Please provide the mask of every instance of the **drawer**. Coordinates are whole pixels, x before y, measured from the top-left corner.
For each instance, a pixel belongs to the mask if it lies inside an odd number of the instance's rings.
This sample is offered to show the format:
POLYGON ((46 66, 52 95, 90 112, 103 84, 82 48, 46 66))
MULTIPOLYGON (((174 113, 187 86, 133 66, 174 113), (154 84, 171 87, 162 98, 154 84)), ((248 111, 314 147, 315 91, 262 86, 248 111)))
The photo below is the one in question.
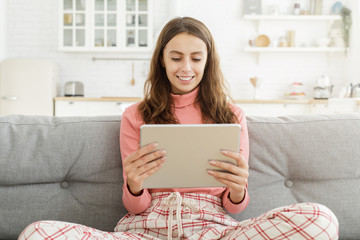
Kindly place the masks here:
POLYGON ((82 101, 56 101, 55 104, 55 116, 87 116, 88 114, 88 102, 82 101))

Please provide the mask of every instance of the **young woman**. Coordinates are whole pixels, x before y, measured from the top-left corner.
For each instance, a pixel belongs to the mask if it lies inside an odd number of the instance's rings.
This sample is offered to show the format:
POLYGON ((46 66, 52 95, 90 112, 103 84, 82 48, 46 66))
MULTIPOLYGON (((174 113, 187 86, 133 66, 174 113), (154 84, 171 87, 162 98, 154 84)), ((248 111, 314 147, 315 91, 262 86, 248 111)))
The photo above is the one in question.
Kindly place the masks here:
POLYGON ((186 17, 172 19, 163 29, 159 37, 151 62, 151 69, 145 85, 144 100, 127 108, 122 117, 120 143, 124 171, 123 202, 129 213, 118 222, 114 233, 106 233, 85 226, 61 222, 37 222, 25 229, 19 239, 46 239, 44 237, 78 239, 87 236, 91 239, 169 239, 173 238, 186 239, 338 239, 338 221, 331 211, 322 205, 310 203, 278 208, 256 218, 238 223, 225 212, 238 213, 245 209, 249 201, 249 195, 247 190, 249 146, 245 115, 240 108, 230 103, 213 38, 206 26, 196 19, 186 17), (209 164, 228 171, 229 173, 210 171, 207 173, 226 186, 217 188, 155 189, 144 189, 143 184, 146 179, 160 169, 166 158, 166 151, 156 149, 156 143, 140 148, 140 126, 144 124, 171 124, 239 123, 242 127, 240 152, 221 152, 226 156, 231 157, 237 162, 237 166, 213 160, 209 164), (59 235, 59 229, 64 229, 59 235))

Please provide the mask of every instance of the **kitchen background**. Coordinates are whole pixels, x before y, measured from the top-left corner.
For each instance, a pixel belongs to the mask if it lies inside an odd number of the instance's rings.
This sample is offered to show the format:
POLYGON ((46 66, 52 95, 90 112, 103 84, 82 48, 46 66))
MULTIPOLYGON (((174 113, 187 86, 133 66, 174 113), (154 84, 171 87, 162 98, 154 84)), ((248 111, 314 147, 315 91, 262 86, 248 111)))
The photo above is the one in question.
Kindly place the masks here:
MULTIPOLYGON (((360 83, 360 69, 358 65, 360 59, 359 22, 360 5, 358 0, 344 0, 340 1, 322 0, 321 14, 329 15, 337 11, 336 7, 340 4, 349 8, 352 14, 352 23, 350 39, 350 49, 326 52, 313 50, 287 51, 270 51, 258 52, 248 45, 253 44, 258 36, 264 34, 270 38, 270 47, 280 45, 283 38, 292 30, 295 35, 294 47, 318 47, 317 39, 331 36, 337 33, 332 24, 342 21, 326 20, 257 20, 244 18, 245 7, 244 0, 153 0, 153 18, 148 20, 153 24, 153 38, 154 44, 161 28, 167 21, 176 16, 192 16, 204 22, 209 28, 214 36, 221 59, 222 68, 234 99, 254 99, 254 89, 250 79, 256 77, 259 88, 256 94, 257 99, 285 99, 285 94, 292 91, 291 87, 295 81, 302 84, 301 90, 305 93, 304 99, 313 99, 316 82, 322 74, 328 76, 334 86, 332 97, 338 97, 345 85, 360 83)), ((133 52, 62 51, 59 46, 60 30, 63 22, 60 0, 0 0, 0 60, 11 58, 44 58, 55 62, 59 69, 59 77, 57 81, 57 96, 64 96, 64 84, 69 81, 79 81, 83 83, 85 97, 142 97, 143 85, 148 70, 151 51, 143 52, 133 52), (131 82, 133 65, 135 84, 131 82), (109 60, 93 60, 95 57, 109 60)), ((262 0, 261 13, 265 15, 280 15, 309 14, 311 0, 262 0), (300 6, 300 10, 294 9, 295 5, 300 6)), ((266 39, 260 44, 267 44, 266 39)))

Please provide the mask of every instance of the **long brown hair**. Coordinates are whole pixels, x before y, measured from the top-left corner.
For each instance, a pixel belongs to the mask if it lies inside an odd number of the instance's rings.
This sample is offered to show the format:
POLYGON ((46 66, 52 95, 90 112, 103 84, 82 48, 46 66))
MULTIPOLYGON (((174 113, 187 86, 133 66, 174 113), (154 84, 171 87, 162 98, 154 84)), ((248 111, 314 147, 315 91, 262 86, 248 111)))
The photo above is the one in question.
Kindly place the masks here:
POLYGON ((144 99, 140 104, 138 108, 145 123, 150 124, 164 124, 179 123, 172 110, 171 85, 167 77, 166 72, 162 65, 161 60, 164 48, 170 40, 178 34, 185 32, 193 35, 203 40, 207 47, 208 55, 203 77, 199 84, 199 90, 196 101, 201 111, 204 123, 235 123, 239 121, 231 110, 228 103, 229 96, 224 77, 220 68, 219 57, 216 50, 213 37, 207 27, 201 22, 193 18, 187 17, 182 18, 178 17, 168 22, 162 30, 159 36, 151 61, 149 74, 146 80, 144 88, 144 99))

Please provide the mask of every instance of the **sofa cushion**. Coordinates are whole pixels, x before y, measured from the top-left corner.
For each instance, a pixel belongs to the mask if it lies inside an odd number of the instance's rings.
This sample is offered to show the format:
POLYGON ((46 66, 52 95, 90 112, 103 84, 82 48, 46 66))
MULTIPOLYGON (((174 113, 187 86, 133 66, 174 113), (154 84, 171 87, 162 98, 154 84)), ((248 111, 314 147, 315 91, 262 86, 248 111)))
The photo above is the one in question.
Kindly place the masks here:
POLYGON ((271 209, 285 205, 303 202, 316 202, 327 206, 334 212, 340 222, 340 239, 360 239, 360 223, 359 219, 360 213, 360 202, 358 201, 360 192, 360 114, 353 114, 333 115, 311 115, 276 117, 261 117, 249 116, 247 120, 250 142, 250 156, 249 165, 250 169, 249 186, 250 201, 248 207, 240 214, 234 217, 239 220, 243 220, 255 217, 271 209))
POLYGON ((118 221, 126 212, 122 204, 122 167, 119 148, 119 139, 120 117, 69 117, 7 116, 0 118, 0 201, 1 205, 0 216, 0 239, 16 239, 23 228, 34 221, 43 220, 57 220, 81 223, 106 231, 112 231, 118 221))

